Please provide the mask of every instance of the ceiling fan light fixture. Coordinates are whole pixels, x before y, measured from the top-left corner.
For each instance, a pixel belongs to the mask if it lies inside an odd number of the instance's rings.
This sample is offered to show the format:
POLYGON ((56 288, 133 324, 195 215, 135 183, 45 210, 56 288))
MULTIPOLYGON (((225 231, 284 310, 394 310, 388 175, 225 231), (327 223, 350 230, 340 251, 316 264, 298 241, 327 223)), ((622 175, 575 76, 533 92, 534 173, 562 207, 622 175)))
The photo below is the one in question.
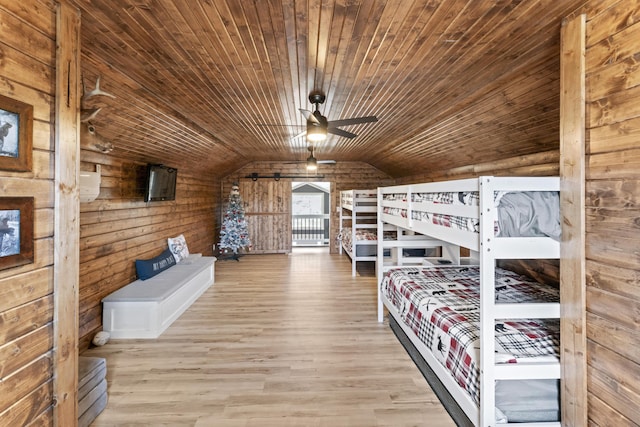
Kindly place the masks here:
POLYGON ((307 158, 306 167, 307 170, 309 171, 313 171, 317 170, 317 160, 312 154, 311 156, 307 158))
POLYGON ((326 139, 327 135, 327 131, 326 127, 323 127, 319 125, 315 124, 307 123, 307 139, 313 142, 322 141, 326 139))

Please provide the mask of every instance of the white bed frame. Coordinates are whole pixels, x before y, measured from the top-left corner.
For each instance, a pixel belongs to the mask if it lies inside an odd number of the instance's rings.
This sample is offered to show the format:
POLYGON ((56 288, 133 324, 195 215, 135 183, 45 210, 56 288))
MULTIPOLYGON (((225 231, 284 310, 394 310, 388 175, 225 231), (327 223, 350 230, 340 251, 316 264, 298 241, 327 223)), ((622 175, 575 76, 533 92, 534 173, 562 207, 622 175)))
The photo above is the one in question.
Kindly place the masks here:
POLYGON ((340 255, 344 252, 351 258, 352 264, 352 276, 356 276, 356 265, 358 261, 371 261, 375 262, 377 258, 375 250, 377 244, 377 240, 364 240, 360 241, 356 240, 356 234, 357 230, 367 229, 375 232, 378 228, 377 221, 377 192, 374 188, 369 190, 351 190, 341 191, 340 196, 340 233, 349 223, 351 230, 351 238, 352 246, 350 250, 344 242, 344 240, 340 242, 339 251, 340 255), (360 246, 372 248, 373 252, 369 255, 358 255, 357 248, 360 246))
MULTIPOLYGON (((352 276, 356 277, 357 262, 368 261, 378 262, 377 250, 378 240, 356 240, 356 230, 368 229, 377 232, 377 236, 381 236, 378 227, 377 189, 370 190, 349 190, 341 191, 340 204, 340 231, 349 226, 351 230, 351 249, 341 240, 339 247, 339 254, 346 253, 352 260, 352 276), (358 247, 367 247, 373 249, 370 255, 358 255, 358 247)), ((413 265, 423 263, 423 258, 417 257, 404 256, 402 249, 423 249, 441 247, 443 242, 432 239, 425 239, 425 236, 416 236, 407 233, 407 231, 389 224, 383 227, 383 231, 396 231, 399 239, 403 241, 403 246, 395 245, 389 245, 390 255, 385 257, 385 262, 395 265, 413 265)))
MULTIPOLYGON (((393 306, 379 290, 384 272, 390 268, 389 263, 377 262, 378 288, 378 321, 383 322, 383 305, 394 318, 470 420, 476 425, 485 427, 495 425, 495 381, 507 379, 560 379, 560 362, 502 364, 495 364, 495 340, 494 335, 496 319, 539 318, 560 318, 560 303, 496 304, 494 283, 496 259, 558 259, 560 252, 559 242, 547 237, 495 237, 494 224, 497 219, 497 211, 493 201, 494 191, 559 191, 559 177, 497 177, 485 176, 472 179, 378 188, 378 234, 385 227, 390 224, 463 247, 479 254, 480 276, 480 343, 480 398, 481 404, 479 408, 465 390, 461 389, 451 375, 432 355, 430 351, 402 321, 393 306), (429 223, 412 220, 412 210, 433 212, 480 219, 480 233, 463 231, 429 223), (456 192, 460 191, 478 191, 480 199, 479 207, 427 203, 411 202, 411 193, 440 192, 456 192), (406 218, 383 213, 385 207, 407 209, 406 218), (384 201, 385 194, 406 194, 406 199, 401 201, 384 201)), ((560 422, 500 424, 522 427, 545 426, 560 426, 560 422)), ((387 241, 378 245, 378 256, 381 261, 384 248, 395 243, 387 241)), ((405 244, 398 240, 397 245, 405 244)))

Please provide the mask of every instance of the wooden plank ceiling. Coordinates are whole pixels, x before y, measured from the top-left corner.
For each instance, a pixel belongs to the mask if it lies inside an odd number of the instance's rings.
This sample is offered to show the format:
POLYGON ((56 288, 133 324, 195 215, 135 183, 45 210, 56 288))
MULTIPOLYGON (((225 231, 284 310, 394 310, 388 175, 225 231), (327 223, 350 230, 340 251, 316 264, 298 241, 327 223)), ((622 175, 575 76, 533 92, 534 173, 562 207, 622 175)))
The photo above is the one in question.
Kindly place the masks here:
POLYGON ((581 6, 584 0, 386 0, 253 0, 71 0, 82 12, 82 73, 87 92, 93 88, 97 77, 101 75, 101 88, 117 97, 91 97, 84 102, 83 108, 103 108, 92 120, 97 137, 83 137, 83 147, 96 151, 96 141, 113 145, 113 154, 141 161, 161 163, 221 177, 252 161, 295 161, 307 158, 307 140, 293 137, 304 129, 305 120, 298 108, 314 110, 307 97, 313 89, 324 91, 327 100, 319 109, 330 120, 376 115, 379 122, 343 127, 359 136, 352 139, 334 136, 316 145, 316 158, 343 161, 364 161, 395 177, 467 165, 558 148, 559 76, 559 35, 562 18, 581 6))

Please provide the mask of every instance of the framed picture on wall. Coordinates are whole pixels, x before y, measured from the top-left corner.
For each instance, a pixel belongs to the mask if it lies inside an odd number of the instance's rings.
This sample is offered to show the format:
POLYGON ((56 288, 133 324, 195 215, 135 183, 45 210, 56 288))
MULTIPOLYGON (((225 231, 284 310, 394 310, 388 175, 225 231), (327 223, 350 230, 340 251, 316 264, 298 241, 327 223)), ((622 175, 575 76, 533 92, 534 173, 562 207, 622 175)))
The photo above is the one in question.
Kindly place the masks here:
POLYGON ((26 264, 32 263, 34 259, 33 229, 34 225, 34 197, 0 197, 0 270, 14 267, 26 264))
POLYGON ((23 172, 31 171, 32 167, 33 111, 33 106, 4 96, 0 95, 0 170, 23 172))

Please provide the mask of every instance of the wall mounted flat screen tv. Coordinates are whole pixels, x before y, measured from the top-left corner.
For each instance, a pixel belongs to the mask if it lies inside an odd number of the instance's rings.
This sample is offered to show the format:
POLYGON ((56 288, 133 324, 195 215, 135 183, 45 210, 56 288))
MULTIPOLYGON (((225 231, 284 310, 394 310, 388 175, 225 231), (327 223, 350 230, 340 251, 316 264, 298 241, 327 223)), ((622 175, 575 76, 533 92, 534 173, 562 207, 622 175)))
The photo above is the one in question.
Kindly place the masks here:
POLYGON ((162 165, 150 164, 147 167, 147 176, 145 194, 145 202, 154 201, 162 201, 175 200, 177 176, 177 169, 162 165))

